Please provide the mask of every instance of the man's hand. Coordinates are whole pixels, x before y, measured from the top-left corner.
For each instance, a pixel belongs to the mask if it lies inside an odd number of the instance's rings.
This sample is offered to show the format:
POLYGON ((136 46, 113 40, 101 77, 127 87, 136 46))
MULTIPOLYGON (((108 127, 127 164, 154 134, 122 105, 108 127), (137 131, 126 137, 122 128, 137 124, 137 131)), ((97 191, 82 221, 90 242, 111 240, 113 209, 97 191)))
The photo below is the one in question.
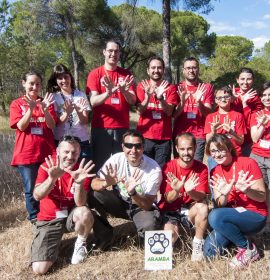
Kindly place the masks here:
POLYGON ((89 173, 94 167, 95 166, 92 161, 90 161, 84 165, 85 160, 84 157, 81 161, 79 166, 77 170, 71 170, 67 168, 64 168, 64 171, 70 174, 76 184, 82 185, 84 182, 86 178, 90 178, 95 176, 97 174, 89 174, 89 173))
POLYGON ((106 187, 116 185, 120 180, 117 176, 117 166, 115 163, 114 168, 110 163, 107 167, 107 165, 105 166, 106 170, 106 173, 101 170, 100 169, 100 173, 104 176, 104 180, 106 181, 106 187))
POLYGON ((50 178, 54 181, 61 177, 64 172, 60 167, 60 163, 59 156, 56 157, 56 161, 54 164, 54 162, 51 155, 50 155, 44 159, 47 165, 47 167, 45 167, 42 165, 41 164, 41 168, 47 172, 49 177, 50 178))
POLYGON ((124 80, 120 80, 117 85, 117 86, 120 91, 120 92, 124 92, 128 91, 131 85, 134 81, 134 79, 133 75, 130 75, 126 76, 124 80))
POLYGON ((157 99, 160 100, 164 100, 163 94, 165 93, 169 86, 169 83, 165 80, 163 80, 159 86, 155 88, 155 94, 157 99))
POLYGON ((216 133, 219 128, 223 126, 222 125, 220 122, 220 119, 218 115, 214 116, 213 115, 213 119, 211 123, 210 121, 211 132, 213 133, 216 133))
POLYGON ((141 179, 143 175, 143 173, 140 169, 136 168, 133 173, 133 175, 128 178, 129 179, 123 181, 128 193, 128 194, 132 194, 136 191, 135 188, 139 185, 141 184, 141 179))
POLYGON ((192 171, 191 175, 187 181, 185 182, 184 187, 184 188, 187 193, 195 189, 199 184, 199 178, 197 174, 193 172, 192 171))
POLYGON ((186 176, 181 176, 181 177, 179 180, 172 172, 168 172, 167 175, 167 179, 166 181, 172 188, 174 190, 177 192, 179 192, 183 187, 185 182, 186 176))
POLYGON ((109 75, 105 75, 101 81, 101 84, 106 88, 106 92, 108 97, 112 95, 118 88, 119 87, 115 86, 113 81, 110 77, 109 75))
POLYGON ((207 91, 206 86, 206 85, 202 83, 203 84, 199 84, 195 93, 193 94, 192 95, 196 102, 198 103, 202 101, 203 97, 203 96, 206 92, 207 91))
POLYGON ((180 99, 180 103, 182 107, 183 107, 186 102, 190 96, 190 93, 187 93, 185 89, 180 85, 178 85, 177 92, 180 99))
POLYGON ((227 132, 230 133, 232 131, 231 124, 231 120, 230 120, 228 115, 226 115, 224 119, 224 121, 222 125, 223 129, 227 132))

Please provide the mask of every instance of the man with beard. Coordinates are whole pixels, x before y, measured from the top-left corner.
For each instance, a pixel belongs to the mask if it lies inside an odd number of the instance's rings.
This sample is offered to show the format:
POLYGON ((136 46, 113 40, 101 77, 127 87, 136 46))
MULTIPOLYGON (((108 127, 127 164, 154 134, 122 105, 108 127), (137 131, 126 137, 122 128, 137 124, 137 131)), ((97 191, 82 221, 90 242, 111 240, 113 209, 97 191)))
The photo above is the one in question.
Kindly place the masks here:
POLYGON ((122 146, 123 152, 115 154, 109 158, 98 172, 97 177, 93 179, 91 186, 94 191, 90 193, 89 201, 89 205, 97 210, 104 219, 108 213, 115 217, 134 221, 138 234, 140 238, 144 238, 144 232, 147 230, 154 230, 160 228, 160 222, 159 209, 153 204, 156 200, 158 191, 162 180, 161 170, 159 166, 154 160, 143 154, 144 148, 144 139, 140 132, 130 129, 123 136, 123 141, 122 146))
POLYGON ((161 211, 165 230, 171 230, 172 232, 173 245, 179 236, 179 229, 181 224, 191 228, 195 226, 195 234, 192 246, 193 247, 191 261, 201 261, 203 258, 203 251, 204 237, 207 227, 208 207, 205 201, 206 195, 209 191, 208 186, 208 169, 204 164, 194 159, 194 156, 196 148, 196 139, 191 133, 184 133, 177 136, 175 140, 176 149, 179 155, 179 158, 169 161, 163 168, 163 181, 160 188, 160 192, 162 196, 161 200, 158 205, 161 211))
POLYGON ((144 80, 137 86, 137 110, 140 115, 137 127, 137 130, 141 132, 145 139, 144 153, 158 162, 161 167, 168 161, 171 159, 171 149, 172 127, 172 114, 175 107, 178 103, 178 97, 176 91, 176 87, 163 80, 163 76, 165 67, 163 59, 154 55, 148 61, 147 73, 150 79, 148 80, 144 80))
POLYGON ((136 100, 135 90, 133 82, 134 78, 129 71, 118 66, 117 66, 120 56, 120 44, 113 40, 109 40, 106 44, 103 54, 105 59, 104 65, 91 71, 88 76, 86 88, 86 93, 90 95, 90 102, 92 107, 93 115, 91 125, 91 142, 94 162, 97 170, 101 167, 108 158, 113 154, 121 151, 121 144, 122 136, 129 128, 129 106, 135 104, 136 100))
POLYGON ((76 264, 81 263, 87 256, 86 239, 93 226, 94 220, 92 213, 86 205, 87 193, 90 182, 89 178, 95 175, 89 173, 94 167, 91 160, 85 164, 84 158, 79 165, 77 162, 80 155, 80 145, 78 137, 69 136, 65 136, 60 142, 58 146, 56 160, 50 156, 46 158, 46 162, 40 166, 33 195, 36 200, 40 201, 40 211, 37 216, 37 221, 35 225, 34 239, 31 248, 31 261, 34 274, 45 274, 56 260, 58 256, 62 236, 64 232, 75 230, 78 235, 75 244, 71 263, 76 264))
POLYGON ((203 161, 205 145, 205 139, 204 130, 205 118, 211 111, 214 100, 213 88, 211 84, 205 84, 200 81, 199 76, 199 64, 196 58, 191 57, 184 60, 183 69, 183 73, 185 80, 178 85, 178 92, 180 99, 180 103, 178 104, 174 113, 174 119, 175 117, 173 132, 173 140, 179 134, 185 132, 189 132, 193 134, 196 139, 197 149, 195 155, 195 160, 203 161))

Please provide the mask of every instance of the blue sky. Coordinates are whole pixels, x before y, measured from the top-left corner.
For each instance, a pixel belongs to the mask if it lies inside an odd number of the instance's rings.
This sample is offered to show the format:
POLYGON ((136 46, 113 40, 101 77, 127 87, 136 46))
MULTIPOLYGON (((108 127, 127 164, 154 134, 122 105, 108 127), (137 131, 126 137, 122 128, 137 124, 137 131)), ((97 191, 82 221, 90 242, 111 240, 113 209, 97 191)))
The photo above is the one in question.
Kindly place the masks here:
MULTIPOLYGON (((260 48, 264 46, 264 44, 270 40, 270 0, 218 0, 212 2, 214 6, 214 10, 207 15, 202 15, 211 26, 210 32, 214 32, 218 35, 237 35, 245 37, 253 41, 255 48, 260 48)), ((155 10, 161 13, 162 7, 162 0, 138 0, 138 5, 147 7, 155 10)), ((115 5, 119 5, 127 1, 122 0, 108 0, 108 4, 111 6, 115 5)))

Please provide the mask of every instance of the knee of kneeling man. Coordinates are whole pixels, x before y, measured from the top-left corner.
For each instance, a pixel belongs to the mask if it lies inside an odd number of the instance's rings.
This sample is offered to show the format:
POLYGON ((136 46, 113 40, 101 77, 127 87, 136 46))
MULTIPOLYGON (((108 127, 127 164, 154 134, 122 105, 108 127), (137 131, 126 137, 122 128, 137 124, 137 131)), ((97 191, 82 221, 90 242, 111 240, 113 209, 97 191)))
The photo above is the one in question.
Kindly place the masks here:
POLYGON ((76 209, 77 211, 76 215, 79 219, 80 221, 84 223, 88 223, 93 224, 94 222, 94 218, 91 211, 88 207, 84 206, 82 207, 80 207, 76 209))
POLYGON ((38 264, 39 263, 32 263, 32 267, 33 273, 39 275, 43 275, 47 273, 50 267, 38 264))
POLYGON ((198 207, 198 213, 202 216, 203 216, 207 217, 208 215, 209 209, 207 204, 205 203, 197 203, 199 204, 198 207))

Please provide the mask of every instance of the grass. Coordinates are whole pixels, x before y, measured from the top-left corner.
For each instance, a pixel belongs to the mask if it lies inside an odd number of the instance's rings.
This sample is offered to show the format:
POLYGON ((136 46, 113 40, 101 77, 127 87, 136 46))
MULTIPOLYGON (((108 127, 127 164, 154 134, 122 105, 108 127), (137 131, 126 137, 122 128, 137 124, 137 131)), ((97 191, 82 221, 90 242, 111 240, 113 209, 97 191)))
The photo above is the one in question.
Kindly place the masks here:
MULTIPOLYGON (((61 247, 59 259, 54 265, 52 270, 45 276, 39 277, 33 275, 29 266, 29 254, 32 238, 32 228, 30 223, 26 219, 26 213, 22 191, 22 184, 20 176, 16 169, 9 166, 9 164, 14 143, 14 134, 3 133, 1 125, 0 140, 0 232, 0 279, 87 279, 105 280, 110 279, 125 280, 134 279, 151 280, 157 279, 162 280, 168 279, 195 280, 199 279, 216 280, 222 279, 235 280, 263 280, 269 278, 270 268, 270 235, 256 236, 255 239, 257 245, 263 258, 246 269, 239 271, 232 271, 229 267, 229 258, 220 258, 210 262, 192 263, 190 260, 190 245, 191 237, 182 236, 178 246, 174 254, 175 266, 173 270, 169 271, 144 271, 144 251, 136 245, 136 233, 131 223, 120 219, 111 219, 110 221, 114 226, 114 247, 105 253, 98 250, 92 250, 84 263, 76 266, 70 264, 75 238, 74 233, 64 235, 61 247)), ((133 115, 133 128, 135 124, 137 116, 133 115)), ((92 248, 90 244, 92 239, 92 235, 89 236, 89 249, 92 248)), ((4 121, 9 122, 4 117, 4 121)))

